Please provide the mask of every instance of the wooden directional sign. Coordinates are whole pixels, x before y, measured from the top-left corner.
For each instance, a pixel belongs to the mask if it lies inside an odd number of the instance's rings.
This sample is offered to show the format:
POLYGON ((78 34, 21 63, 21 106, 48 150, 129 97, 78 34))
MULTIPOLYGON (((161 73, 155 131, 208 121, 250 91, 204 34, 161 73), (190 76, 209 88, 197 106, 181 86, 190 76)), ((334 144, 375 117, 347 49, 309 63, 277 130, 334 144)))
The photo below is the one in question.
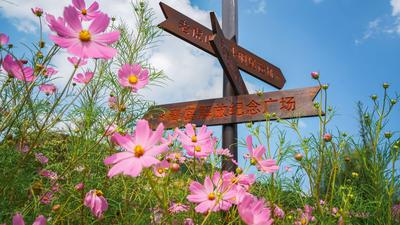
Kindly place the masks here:
POLYGON ((211 45, 227 76, 237 95, 244 95, 249 93, 244 82, 240 74, 239 70, 233 57, 226 44, 224 35, 216 17, 214 13, 210 13, 213 30, 214 34, 210 41, 211 45))
MULTIPOLYGON (((158 25, 166 31, 207 52, 215 56, 217 55, 210 42, 213 36, 213 32, 206 27, 170 7, 160 1, 161 8, 166 18, 166 20, 158 25)), ((280 69, 247 50, 237 45, 235 41, 225 39, 223 40, 230 52, 239 68, 259 79, 270 84, 275 87, 281 89, 284 85, 286 81, 280 69)))
POLYGON ((250 122, 261 121, 265 120, 265 113, 276 113, 276 118, 286 119, 291 118, 317 116, 318 112, 313 105, 313 101, 320 90, 320 86, 283 91, 267 92, 260 94, 244 95, 204 100, 163 105, 157 106, 165 110, 164 112, 149 114, 145 117, 154 128, 162 122, 166 128, 170 128, 181 127, 188 123, 192 123, 200 126, 204 124, 209 126, 250 122))

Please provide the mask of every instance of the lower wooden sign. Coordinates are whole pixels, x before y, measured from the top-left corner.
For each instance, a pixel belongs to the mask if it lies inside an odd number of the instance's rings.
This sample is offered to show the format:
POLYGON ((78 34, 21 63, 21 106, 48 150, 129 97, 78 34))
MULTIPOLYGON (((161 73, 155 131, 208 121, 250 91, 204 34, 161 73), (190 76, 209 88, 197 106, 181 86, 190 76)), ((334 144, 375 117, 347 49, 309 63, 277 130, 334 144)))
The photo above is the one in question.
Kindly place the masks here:
POLYGON ((156 127, 161 121, 167 129, 183 126, 188 123, 192 123, 200 126, 204 124, 208 126, 261 121, 265 120, 265 113, 275 113, 276 117, 271 119, 279 118, 283 119, 304 117, 317 116, 319 111, 314 107, 313 101, 320 90, 319 86, 281 91, 267 92, 259 94, 243 95, 220 98, 170 104, 155 106, 161 110, 157 112, 151 111, 145 117, 150 123, 152 127, 156 127))

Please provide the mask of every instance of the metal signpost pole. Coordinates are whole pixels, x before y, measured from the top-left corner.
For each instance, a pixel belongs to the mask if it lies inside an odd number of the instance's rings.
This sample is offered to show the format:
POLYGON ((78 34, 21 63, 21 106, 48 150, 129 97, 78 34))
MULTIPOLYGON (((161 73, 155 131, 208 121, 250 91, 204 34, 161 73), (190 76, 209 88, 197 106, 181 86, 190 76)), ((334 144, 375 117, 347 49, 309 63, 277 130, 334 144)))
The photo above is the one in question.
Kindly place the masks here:
MULTIPOLYGON (((226 38, 229 39, 235 38, 238 41, 238 0, 222 0, 222 30, 226 38)), ((237 124, 231 124, 227 125, 222 125, 222 148, 229 148, 236 161, 238 160, 238 147, 235 143, 235 139, 237 140, 238 135, 237 132, 237 124)), ((226 74, 223 74, 223 97, 231 96, 235 95, 234 90, 226 74)), ((223 161, 223 169, 232 171, 235 169, 235 165, 230 161, 223 161)))

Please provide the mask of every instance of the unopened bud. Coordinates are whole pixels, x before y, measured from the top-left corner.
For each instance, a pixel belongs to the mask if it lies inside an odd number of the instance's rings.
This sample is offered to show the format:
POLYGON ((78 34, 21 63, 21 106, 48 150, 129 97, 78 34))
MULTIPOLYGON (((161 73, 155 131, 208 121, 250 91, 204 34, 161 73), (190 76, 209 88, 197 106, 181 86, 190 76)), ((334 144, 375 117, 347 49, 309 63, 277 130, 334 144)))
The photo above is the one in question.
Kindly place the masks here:
POLYGON ((371 98, 374 102, 377 98, 377 95, 372 95, 371 98))
POLYGON ((303 155, 300 153, 296 153, 295 156, 294 156, 297 161, 301 161, 303 159, 303 155))
POLYGON ((242 174, 243 173, 243 169, 239 167, 237 167, 235 171, 236 171, 236 174, 242 174))
POLYGON ((391 101, 390 101, 392 105, 395 105, 397 103, 397 99, 391 99, 391 101))
POLYGON ((385 132, 384 134, 385 138, 390 139, 392 137, 392 133, 390 132, 385 132))
POLYGON ((385 89, 389 88, 389 84, 388 83, 384 83, 383 86, 384 90, 385 89))
POLYGON ((318 80, 320 75, 319 72, 312 72, 311 75, 312 78, 316 80, 318 80))
POLYGON ((329 86, 328 84, 324 84, 323 86, 322 84, 322 89, 327 90, 329 86))
POLYGON ((45 46, 45 42, 44 41, 40 41, 39 43, 39 47, 42 48, 46 47, 45 46))

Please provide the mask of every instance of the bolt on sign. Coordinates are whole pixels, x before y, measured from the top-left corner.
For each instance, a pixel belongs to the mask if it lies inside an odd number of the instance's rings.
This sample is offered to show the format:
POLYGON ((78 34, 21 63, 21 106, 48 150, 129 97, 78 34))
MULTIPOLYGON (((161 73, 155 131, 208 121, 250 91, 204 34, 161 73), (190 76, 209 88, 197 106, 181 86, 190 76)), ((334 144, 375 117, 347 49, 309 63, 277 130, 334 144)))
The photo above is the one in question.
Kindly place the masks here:
POLYGON ((277 115, 273 119, 284 119, 317 116, 318 112, 313 105, 313 101, 321 89, 319 86, 291 90, 268 92, 256 94, 249 94, 239 70, 242 70, 259 79, 277 88, 281 89, 284 85, 286 81, 280 69, 238 45, 234 39, 230 40, 225 37, 216 17, 214 13, 210 13, 212 28, 211 30, 177 11, 160 1, 160 6, 166 18, 164 22, 160 23, 159 27, 181 39, 205 51, 214 56, 218 59, 234 90, 236 96, 229 96, 221 98, 203 100, 177 103, 155 106, 162 111, 151 110, 145 117, 153 127, 162 122, 166 128, 170 128, 181 127, 188 123, 196 124, 198 126, 205 124, 211 126, 261 121, 265 120, 266 113, 277 115))

